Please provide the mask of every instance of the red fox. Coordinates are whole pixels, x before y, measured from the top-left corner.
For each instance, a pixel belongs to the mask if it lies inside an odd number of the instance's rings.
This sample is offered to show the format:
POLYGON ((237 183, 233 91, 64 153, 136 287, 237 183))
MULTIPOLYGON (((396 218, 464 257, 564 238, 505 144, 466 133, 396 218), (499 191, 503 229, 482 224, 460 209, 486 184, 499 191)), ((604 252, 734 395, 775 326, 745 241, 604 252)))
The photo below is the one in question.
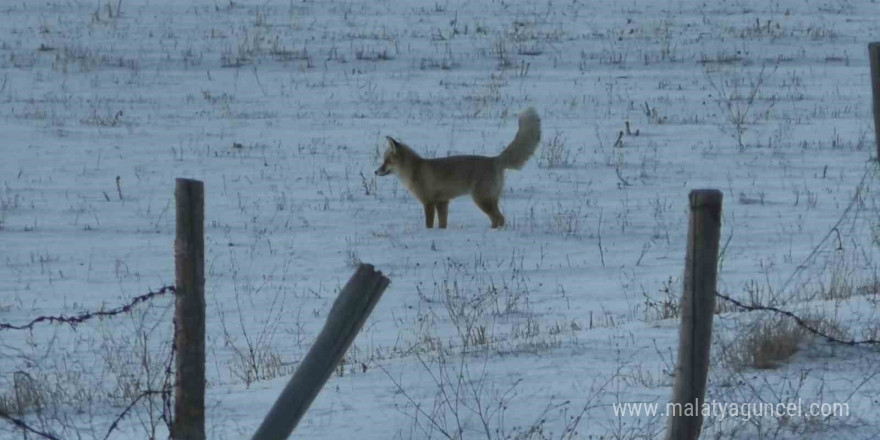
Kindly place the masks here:
POLYGON ((503 187, 505 169, 521 169, 534 153, 540 142, 540 119, 533 107, 520 112, 518 131, 513 141, 496 157, 465 155, 431 159, 423 158, 407 145, 387 136, 388 145, 382 165, 376 170, 375 175, 383 176, 394 173, 424 206, 426 228, 433 228, 435 212, 439 218, 439 228, 447 228, 448 206, 450 200, 461 195, 470 194, 479 208, 489 216, 492 228, 504 227, 505 219, 498 206, 503 187))

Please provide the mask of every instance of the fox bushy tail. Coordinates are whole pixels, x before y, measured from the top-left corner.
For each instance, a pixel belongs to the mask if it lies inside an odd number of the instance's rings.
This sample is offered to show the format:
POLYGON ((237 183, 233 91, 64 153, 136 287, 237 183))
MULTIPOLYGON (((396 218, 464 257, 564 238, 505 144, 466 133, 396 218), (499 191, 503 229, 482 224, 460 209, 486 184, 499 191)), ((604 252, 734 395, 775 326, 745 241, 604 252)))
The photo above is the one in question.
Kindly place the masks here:
POLYGON ((496 160, 503 168, 520 170, 534 153, 539 144, 541 134, 540 119, 536 111, 533 107, 529 108, 521 112, 519 116, 519 126, 518 131, 514 139, 499 156, 497 156, 496 160))

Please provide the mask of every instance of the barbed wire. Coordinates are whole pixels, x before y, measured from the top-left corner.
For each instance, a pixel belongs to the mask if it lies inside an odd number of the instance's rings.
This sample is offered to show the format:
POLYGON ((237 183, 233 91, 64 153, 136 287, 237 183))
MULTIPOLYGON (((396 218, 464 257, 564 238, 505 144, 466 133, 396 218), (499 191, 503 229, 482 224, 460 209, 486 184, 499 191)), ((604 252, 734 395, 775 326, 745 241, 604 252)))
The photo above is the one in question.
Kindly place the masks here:
MULTIPOLYGON (((177 294, 174 286, 166 285, 155 291, 151 290, 147 293, 135 297, 129 302, 111 309, 84 313, 74 316, 40 316, 23 325, 15 325, 7 323, 0 323, 0 330, 30 330, 37 324, 42 322, 67 324, 73 327, 94 318, 107 318, 130 312, 137 305, 168 293, 177 294)), ((161 390, 146 390, 136 397, 112 422, 104 438, 106 440, 141 399, 158 394, 162 396, 162 411, 160 418, 165 424, 169 433, 169 438, 172 438, 172 428, 173 422, 171 396, 175 384, 173 367, 177 346, 177 322, 173 320, 173 335, 170 353, 164 371, 165 375, 161 390)), ((41 431, 29 425, 23 420, 14 417, 0 409, 0 419, 5 419, 17 428, 48 440, 61 440, 51 433, 41 431)))
POLYGON ((821 331, 809 325, 805 319, 789 311, 770 306, 766 306, 755 304, 746 304, 721 293, 715 292, 716 296, 742 309, 749 311, 768 311, 776 314, 785 316, 794 320, 796 324, 814 335, 822 337, 831 342, 852 346, 861 345, 867 345, 880 344, 880 340, 871 339, 859 340, 852 339, 850 340, 843 340, 821 331))
POLYGON ((169 440, 174 439, 173 425, 173 419, 174 413, 171 398, 171 389, 177 386, 176 377, 176 371, 174 367, 178 346, 178 325, 176 317, 172 319, 172 327, 173 335, 172 339, 171 352, 167 361, 165 371, 165 376, 162 390, 167 391, 162 395, 163 403, 163 409, 161 417, 165 424, 168 430, 168 436, 169 440))
POLYGON ((0 323, 0 330, 28 330, 33 328, 36 324, 44 322, 53 323, 67 324, 73 327, 94 318, 103 318, 110 317, 129 312, 134 306, 148 301, 156 297, 169 293, 176 294, 176 289, 174 286, 166 285, 155 291, 152 290, 145 294, 133 298, 129 303, 107 310, 102 310, 91 312, 87 312, 74 316, 40 316, 23 325, 15 325, 8 323, 0 323))
POLYGON ((0 418, 4 419, 8 421, 13 425, 21 429, 26 432, 29 432, 43 438, 53 440, 60 440, 60 438, 53 435, 49 433, 38 430, 32 427, 23 421, 8 414, 0 408, 0 418))
POLYGON ((161 395, 162 401, 162 411, 159 417, 167 427, 169 440, 173 438, 173 413, 171 397, 172 391, 176 384, 176 379, 173 366, 177 350, 177 324, 176 319, 172 319, 173 333, 171 351, 165 364, 163 384, 161 390, 145 390, 139 395, 120 413, 119 413, 110 426, 103 440, 108 440, 114 430, 118 428, 119 424, 128 414, 140 400, 146 397, 157 395, 161 395))
POLYGON ((839 228, 854 209, 859 206, 863 195, 863 189, 868 187, 880 170, 880 167, 876 166, 876 162, 871 162, 866 168, 858 184, 854 193, 847 206, 842 212, 836 222, 816 245, 803 261, 799 264, 782 285, 778 292, 785 292, 795 278, 808 268, 810 261, 817 256, 828 240, 837 232, 839 242, 840 232, 839 228))
MULTIPOLYGON (((171 393, 170 389, 162 389, 160 390, 148 390, 144 391, 140 394, 114 419, 105 435, 104 440, 108 439, 114 430, 118 428, 119 424, 135 406, 140 400, 146 397, 156 395, 161 395, 163 399, 163 414, 159 417, 165 421, 165 407, 164 402, 169 399, 168 397, 171 393)), ((170 433, 170 426, 169 431, 170 433)))
MULTIPOLYGON (((840 227, 854 210, 858 216, 859 205, 861 207, 864 189, 869 187, 880 171, 876 161, 871 160, 861 177, 853 195, 835 223, 815 246, 803 261, 799 264, 782 285, 780 292, 784 292, 797 277, 808 268, 809 264, 836 233, 838 244, 836 250, 842 250, 840 227)), ((844 340, 821 331, 809 324, 807 320, 789 311, 770 306, 766 306, 758 304, 747 304, 715 291, 715 295, 741 309, 748 311, 767 311, 790 318, 798 325, 810 333, 823 338, 830 342, 851 346, 880 344, 880 340, 872 339, 857 340, 853 339, 844 340)))

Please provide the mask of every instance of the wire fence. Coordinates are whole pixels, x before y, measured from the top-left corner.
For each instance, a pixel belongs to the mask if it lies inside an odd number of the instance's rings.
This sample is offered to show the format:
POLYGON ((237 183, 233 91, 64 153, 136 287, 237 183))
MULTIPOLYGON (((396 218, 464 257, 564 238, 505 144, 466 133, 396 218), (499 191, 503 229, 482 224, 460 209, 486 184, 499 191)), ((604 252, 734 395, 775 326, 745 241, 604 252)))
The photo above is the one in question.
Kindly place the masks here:
POLYGON ((732 304, 738 308, 747 311, 766 311, 792 319, 796 324, 812 334, 821 337, 830 342, 837 343, 850 346, 880 344, 880 340, 872 339, 856 340, 854 339, 846 340, 835 337, 814 327, 809 324, 809 320, 799 316, 792 312, 772 306, 766 306, 758 304, 747 304, 715 291, 716 297, 720 298, 732 304))
POLYGON ((16 325, 8 323, 0 323, 0 330, 30 330, 36 325, 41 323, 60 324, 67 324, 72 327, 95 318, 105 318, 112 317, 130 312, 136 305, 147 302, 155 298, 169 293, 173 294, 177 292, 174 286, 164 286, 157 290, 149 292, 133 298, 130 302, 108 310, 101 310, 90 312, 85 312, 79 315, 73 316, 66 316, 62 315, 54 316, 40 316, 23 325, 16 325))
MULTIPOLYGON (((129 313, 137 306, 169 294, 176 295, 176 287, 169 285, 165 285, 160 288, 132 298, 129 302, 110 309, 84 312, 75 316, 53 315, 40 316, 31 320, 25 324, 0 323, 0 330, 32 330, 39 324, 64 324, 74 328, 78 325, 97 318, 103 319, 115 317, 129 313)), ((174 364, 177 347, 177 324, 175 320, 171 350, 167 360, 164 364, 164 376, 161 389, 155 390, 144 390, 137 396, 113 419, 104 437, 105 440, 118 428, 121 421, 126 418, 142 399, 154 396, 161 396, 162 402, 162 410, 159 417, 166 426, 169 433, 169 438, 173 438, 172 428, 173 424, 172 397, 175 382, 174 364)), ((0 417, 19 429, 42 438, 52 440, 61 440, 56 435, 36 428, 0 408, 0 417)))

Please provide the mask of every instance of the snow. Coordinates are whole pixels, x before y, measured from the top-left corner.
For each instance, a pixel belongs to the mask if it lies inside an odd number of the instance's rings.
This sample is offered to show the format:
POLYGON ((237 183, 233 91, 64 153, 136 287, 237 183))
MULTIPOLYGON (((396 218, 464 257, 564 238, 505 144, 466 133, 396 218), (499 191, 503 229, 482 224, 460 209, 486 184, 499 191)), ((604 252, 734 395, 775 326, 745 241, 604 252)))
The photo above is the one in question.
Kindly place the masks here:
MULTIPOLYGON (((844 1, 707 3, 694 1, 567 2, 243 1, 73 1, 0 4, 0 95, 4 136, 0 166, 0 321, 20 324, 37 316, 111 308, 173 281, 174 178, 203 179, 206 193, 207 427, 209 439, 250 437, 319 331, 336 295, 360 261, 373 264, 393 280, 337 373, 331 378, 295 432, 294 437, 375 439, 445 437, 482 438, 660 438, 666 423, 664 416, 614 417, 612 403, 669 401, 680 319, 659 305, 680 298, 690 189, 715 187, 725 192, 719 290, 745 301, 759 301, 838 326, 848 339, 877 336, 877 205, 867 44, 879 31, 877 3, 844 1), (421 207, 396 178, 373 176, 389 134, 427 156, 498 153, 514 137, 518 112, 535 105, 543 121, 543 145, 522 171, 508 171, 501 206, 509 226, 497 231, 467 196, 451 202, 448 230, 424 229, 421 207), (259 370, 246 368, 251 346, 259 370), (833 287, 849 286, 849 294, 828 294, 833 287)), ((63 437, 104 438, 111 423, 139 391, 160 387, 170 347, 172 300, 161 297, 125 316, 70 327, 39 325, 32 331, 0 331, 0 403, 14 401, 27 373, 51 402, 22 416, 26 421, 63 437)), ((725 438, 876 438, 880 430, 875 397, 880 388, 876 348, 838 346, 810 337, 776 370, 736 369, 724 356, 754 323, 782 318, 727 309, 715 318, 715 347, 707 397, 726 402, 848 402, 850 417, 707 418, 704 435, 725 438)), ((167 437, 154 408, 142 402, 110 438, 167 437)), ((0 438, 18 438, 22 433, 0 424, 0 438)))

